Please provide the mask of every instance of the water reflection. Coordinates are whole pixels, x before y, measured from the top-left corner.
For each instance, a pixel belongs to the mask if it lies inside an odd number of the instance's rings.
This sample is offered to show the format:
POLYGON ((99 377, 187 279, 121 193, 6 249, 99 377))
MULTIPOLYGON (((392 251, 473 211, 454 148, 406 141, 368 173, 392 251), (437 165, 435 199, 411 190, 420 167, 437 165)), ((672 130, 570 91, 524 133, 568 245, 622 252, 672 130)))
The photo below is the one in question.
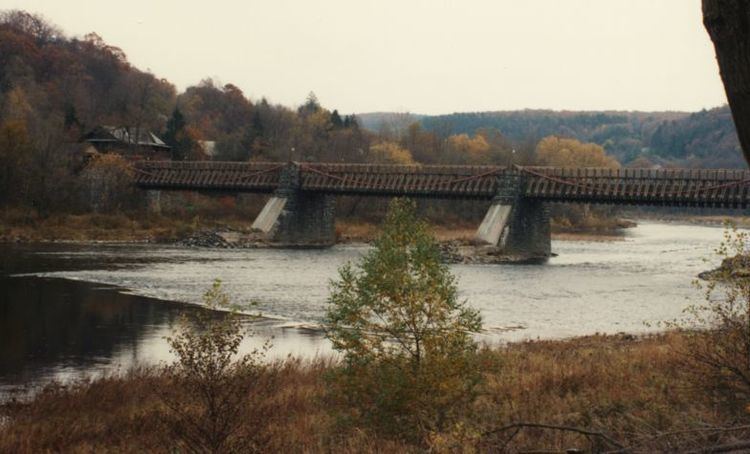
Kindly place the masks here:
MULTIPOLYGON (((172 361, 172 356, 165 338, 173 333, 176 322, 180 314, 204 309, 120 292, 111 287, 64 279, 26 277, 0 278, 0 393, 54 380, 66 381, 75 378, 90 377, 125 369, 135 365, 152 365, 172 361)), ((270 359, 291 355, 309 355, 311 349, 322 354, 330 351, 317 332, 295 329, 282 329, 267 320, 248 319, 244 325, 255 334, 246 338, 241 347, 241 351, 252 351, 270 338, 274 346, 269 355, 270 359)))
POLYGON ((54 374, 59 367, 87 368, 96 369, 111 363, 111 358, 121 354, 123 350, 137 350, 142 339, 153 335, 162 325, 170 325, 181 310, 178 304, 152 300, 122 293, 81 282, 58 279, 23 278, 0 278, 0 376, 5 382, 19 383, 54 374))

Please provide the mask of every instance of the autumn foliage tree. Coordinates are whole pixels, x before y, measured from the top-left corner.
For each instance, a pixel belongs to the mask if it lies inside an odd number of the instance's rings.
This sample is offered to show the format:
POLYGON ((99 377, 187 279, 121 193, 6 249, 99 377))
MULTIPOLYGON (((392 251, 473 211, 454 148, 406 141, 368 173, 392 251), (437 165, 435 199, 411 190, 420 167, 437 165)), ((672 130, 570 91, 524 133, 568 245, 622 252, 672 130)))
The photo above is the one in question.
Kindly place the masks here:
POLYGON ((427 225, 416 217, 414 202, 397 198, 392 202, 380 237, 376 240, 373 250, 364 257, 356 268, 349 265, 340 268, 340 279, 333 282, 326 319, 328 336, 335 349, 343 353, 344 362, 334 381, 336 394, 345 400, 353 419, 386 435, 423 442, 429 433, 448 429, 473 399, 480 376, 475 363, 475 343, 471 335, 481 330, 480 314, 458 298, 455 280, 442 260, 437 242, 428 232, 427 225))
POLYGON ((615 158, 608 156, 602 146, 592 143, 583 143, 574 139, 551 136, 541 139, 536 148, 536 159, 538 165, 566 167, 594 167, 619 168, 620 164, 615 158))
POLYGON ((374 162, 380 163, 410 165, 415 163, 409 150, 402 147, 397 143, 389 141, 382 141, 370 146, 370 152, 371 154, 370 159, 374 162))

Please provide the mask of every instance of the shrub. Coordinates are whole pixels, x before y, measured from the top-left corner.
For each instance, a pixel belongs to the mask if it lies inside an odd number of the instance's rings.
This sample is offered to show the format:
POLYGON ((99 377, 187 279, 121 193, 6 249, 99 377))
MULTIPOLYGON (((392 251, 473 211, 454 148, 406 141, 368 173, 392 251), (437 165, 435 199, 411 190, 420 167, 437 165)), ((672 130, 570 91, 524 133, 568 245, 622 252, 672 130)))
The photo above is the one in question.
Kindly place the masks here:
POLYGON ((474 392, 480 376, 475 361, 476 346, 471 334, 480 331, 481 323, 479 313, 458 300, 455 280, 441 260, 437 242, 429 235, 426 224, 416 218, 414 202, 398 199, 392 202, 380 237, 376 240, 374 249, 362 259, 357 270, 348 264, 340 269, 340 279, 333 283, 326 317, 328 338, 332 341, 334 348, 344 354, 344 365, 333 377, 337 392, 347 400, 355 421, 363 422, 384 435, 424 442, 430 432, 443 430, 456 420, 462 411, 474 399, 474 392))
MULTIPOLYGON (((168 411, 165 421, 170 432, 188 452, 262 452, 267 441, 265 430, 270 419, 268 402, 261 403, 273 383, 272 369, 263 367, 261 361, 268 346, 237 358, 240 344, 244 336, 242 321, 236 312, 212 312, 200 310, 182 318, 180 332, 175 336, 167 339, 172 351, 177 357, 177 361, 165 370, 170 384, 164 389, 158 391, 168 411)), ((216 280, 204 296, 205 305, 212 310, 231 309, 229 296, 222 290, 220 281, 216 280)))
POLYGON ((688 308, 689 317, 678 326, 687 335, 683 352, 684 372, 693 384, 708 391, 710 396, 719 399, 725 407, 744 415, 750 402, 750 253, 747 234, 729 226, 725 232, 724 239, 716 252, 724 260, 719 268, 702 276, 706 278, 704 285, 696 281, 696 285, 705 291, 705 303, 688 308))

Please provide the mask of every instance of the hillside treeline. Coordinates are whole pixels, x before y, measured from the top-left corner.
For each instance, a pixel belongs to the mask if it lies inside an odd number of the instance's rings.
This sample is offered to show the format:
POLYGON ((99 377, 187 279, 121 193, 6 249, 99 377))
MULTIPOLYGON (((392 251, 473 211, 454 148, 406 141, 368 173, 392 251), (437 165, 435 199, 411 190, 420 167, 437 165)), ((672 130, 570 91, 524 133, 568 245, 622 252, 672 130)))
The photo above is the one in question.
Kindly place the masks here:
MULTIPOLYGON (((746 164, 743 160, 734 124, 728 106, 693 113, 675 112, 573 112, 541 110, 531 110, 500 112, 457 113, 448 115, 416 117, 425 129, 444 135, 471 133, 480 129, 493 128, 512 141, 534 142, 546 136, 556 135, 598 144, 624 164, 634 162, 639 165, 661 165, 668 166, 745 168, 746 164)), ((388 121, 382 114, 368 119, 368 126, 378 129, 382 123, 388 121)))

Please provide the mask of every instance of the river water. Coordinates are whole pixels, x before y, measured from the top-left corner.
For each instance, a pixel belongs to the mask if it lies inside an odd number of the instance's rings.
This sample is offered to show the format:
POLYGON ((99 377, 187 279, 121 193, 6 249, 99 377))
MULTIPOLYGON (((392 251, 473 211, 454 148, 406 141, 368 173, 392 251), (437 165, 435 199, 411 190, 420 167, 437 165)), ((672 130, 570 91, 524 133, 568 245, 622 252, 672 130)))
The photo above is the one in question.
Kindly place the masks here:
MULTIPOLYGON (((290 250, 268 249, 228 250, 195 249, 139 244, 108 245, 46 244, 38 245, 0 245, 0 393, 53 380, 69 380, 122 370, 137 364, 155 364, 172 360, 165 337, 171 334, 181 312, 200 309, 184 303, 200 304, 202 293, 219 277, 237 304, 253 303, 264 318, 247 323, 255 333, 242 346, 248 350, 273 337, 270 357, 326 355, 332 350, 317 328, 324 312, 329 282, 343 263, 356 260, 367 251, 367 245, 341 245, 325 250, 290 250)), ((656 323, 678 317, 687 305, 701 301, 701 294, 690 284, 698 273, 719 263, 713 251, 722 239, 723 228, 646 222, 628 231, 620 242, 552 241, 556 256, 543 265, 451 265, 451 270, 458 278, 460 296, 482 312, 485 330, 480 340, 490 343, 541 338, 559 338, 597 333, 640 333, 659 329, 656 323)))

